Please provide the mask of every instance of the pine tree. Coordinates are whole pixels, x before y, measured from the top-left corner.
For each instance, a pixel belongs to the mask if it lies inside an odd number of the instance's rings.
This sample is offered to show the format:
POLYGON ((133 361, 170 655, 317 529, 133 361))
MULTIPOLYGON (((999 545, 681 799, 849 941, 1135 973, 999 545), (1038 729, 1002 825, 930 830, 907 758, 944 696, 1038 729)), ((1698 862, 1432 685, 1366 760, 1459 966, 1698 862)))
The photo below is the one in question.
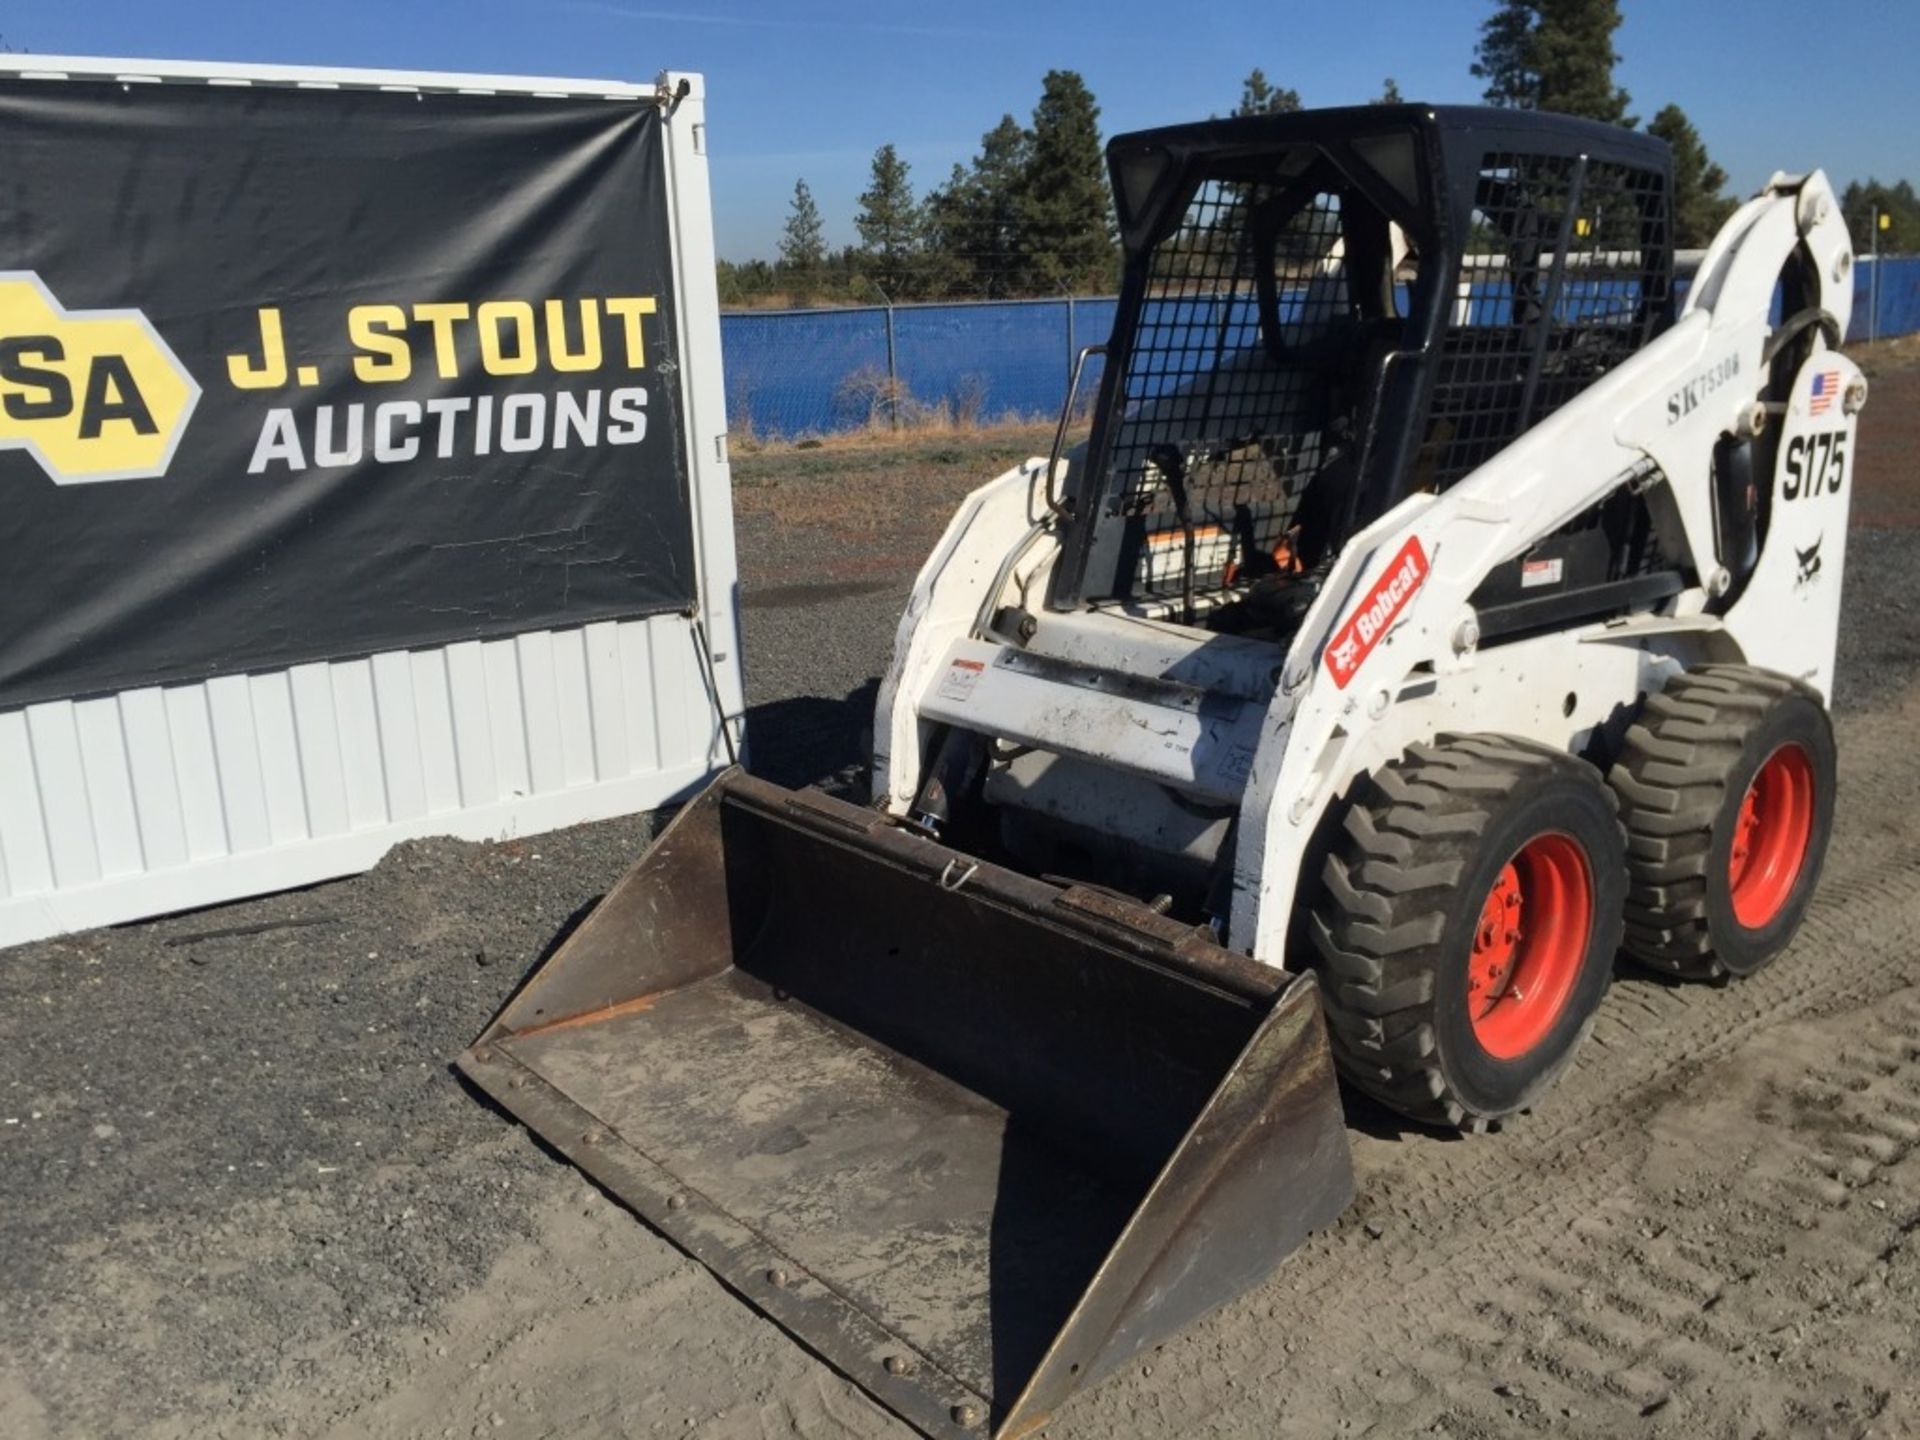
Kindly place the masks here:
POLYGON ((1018 282, 1032 293, 1054 293, 1067 288, 1111 285, 1114 277, 1115 251, 1108 189, 1097 122, 1100 110, 1082 78, 1077 72, 1053 70, 1044 77, 1042 96, 1034 111, 1027 154, 1016 198, 1018 282))
POLYGON ((790 271, 803 288, 815 283, 826 256, 821 217, 806 181, 802 178, 796 181, 790 209, 779 245, 779 264, 785 270, 790 271))
POLYGON ((923 261, 922 282, 925 292, 931 295, 972 295, 975 282, 972 236, 978 202, 967 167, 954 163, 947 183, 928 192, 924 205, 923 261))
POLYGON ((1491 105, 1518 108, 1538 108, 1538 82, 1532 66, 1531 49, 1533 31, 1538 18, 1539 0, 1499 0, 1493 13, 1484 20, 1471 74, 1487 82, 1482 96, 1491 105))
POLYGON ((1612 41, 1621 21, 1618 0, 1500 0, 1484 22, 1472 73, 1488 83, 1483 97, 1491 104, 1572 114, 1630 127, 1637 122, 1626 114, 1629 96, 1613 82, 1613 68, 1619 58, 1612 41))
POLYGON ((1004 115, 998 125, 982 137, 980 150, 968 170, 956 165, 948 182, 928 198, 926 244, 934 289, 986 298, 1000 298, 1012 293, 1018 282, 1018 239, 1020 195, 1031 146, 1031 135, 1010 115, 1004 115))
POLYGON ((1534 60, 1540 79, 1542 108, 1632 127, 1637 121, 1627 115, 1628 93, 1614 84, 1613 71, 1619 58, 1612 41, 1622 21, 1618 0, 1544 0, 1534 43, 1534 60))
POLYGON ((1383 81, 1382 93, 1371 103, 1378 104, 1398 104, 1403 103, 1403 97, 1394 77, 1388 76, 1383 81))
POLYGON ((923 227, 920 207, 915 203, 908 176, 909 164, 899 158, 894 144, 883 144, 873 156, 870 187, 859 196, 860 209, 854 221, 861 239, 868 272, 889 298, 902 299, 911 281, 923 227))
POLYGON ((1711 160, 1698 132, 1677 103, 1664 106, 1647 126, 1650 133, 1668 142, 1673 156, 1673 213, 1676 245, 1683 248, 1706 247, 1738 204, 1723 194, 1728 178, 1724 170, 1711 160))
POLYGON ((1235 116, 1247 116, 1295 112, 1303 108, 1300 94, 1294 89, 1272 86, 1260 67, 1255 67, 1244 80, 1240 100, 1234 112, 1235 116))
MULTIPOLYGON (((971 241, 975 271, 986 295, 1007 296, 1017 283, 1021 188, 1032 156, 1033 135, 1009 114, 983 136, 980 154, 974 162, 971 178, 977 203, 976 220, 971 241)), ((1105 182, 1102 170, 1101 193, 1105 196, 1105 182)))

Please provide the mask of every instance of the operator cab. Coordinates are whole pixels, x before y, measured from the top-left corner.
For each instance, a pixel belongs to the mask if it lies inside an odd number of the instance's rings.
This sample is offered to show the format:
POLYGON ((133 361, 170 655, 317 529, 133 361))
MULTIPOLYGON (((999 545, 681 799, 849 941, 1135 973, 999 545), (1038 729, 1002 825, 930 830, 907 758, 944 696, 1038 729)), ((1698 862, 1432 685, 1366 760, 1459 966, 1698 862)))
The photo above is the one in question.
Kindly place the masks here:
MULTIPOLYGON (((1644 346, 1674 319, 1669 152, 1660 140, 1577 118, 1479 108, 1390 104, 1233 119, 1117 136, 1108 149, 1126 267, 1090 441, 1072 469, 1063 552, 1047 597, 1053 610, 1107 608, 1285 644, 1346 539, 1413 492, 1444 490, 1644 346)), ((1644 504, 1623 493, 1533 551, 1555 551, 1564 585, 1588 593, 1598 611, 1681 588, 1661 558, 1644 504), (1606 588, 1632 580, 1632 596, 1606 588)), ((1494 611, 1506 597, 1497 574, 1485 599, 1494 611)))

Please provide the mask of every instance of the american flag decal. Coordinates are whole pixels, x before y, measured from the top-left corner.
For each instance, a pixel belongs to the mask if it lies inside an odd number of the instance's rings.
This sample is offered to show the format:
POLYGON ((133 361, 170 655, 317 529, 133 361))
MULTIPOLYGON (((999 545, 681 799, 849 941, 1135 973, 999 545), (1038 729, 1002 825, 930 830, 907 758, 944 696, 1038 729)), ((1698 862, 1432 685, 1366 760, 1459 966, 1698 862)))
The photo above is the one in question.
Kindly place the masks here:
POLYGON ((1809 414, 1815 416, 1827 413, 1839 389, 1839 373, 1833 369, 1815 374, 1812 380, 1809 414))

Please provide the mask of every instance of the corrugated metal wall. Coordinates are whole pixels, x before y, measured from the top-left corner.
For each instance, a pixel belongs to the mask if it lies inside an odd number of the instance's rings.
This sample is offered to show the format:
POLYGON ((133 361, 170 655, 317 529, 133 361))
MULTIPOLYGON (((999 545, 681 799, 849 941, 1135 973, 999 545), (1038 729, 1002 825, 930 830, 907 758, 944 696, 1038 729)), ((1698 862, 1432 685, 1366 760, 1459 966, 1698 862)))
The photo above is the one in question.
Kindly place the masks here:
POLYGON ((688 620, 675 615, 359 659, 0 712, 0 944, 364 870, 398 840, 430 833, 493 839, 657 806, 703 779, 720 753, 718 722, 688 620))

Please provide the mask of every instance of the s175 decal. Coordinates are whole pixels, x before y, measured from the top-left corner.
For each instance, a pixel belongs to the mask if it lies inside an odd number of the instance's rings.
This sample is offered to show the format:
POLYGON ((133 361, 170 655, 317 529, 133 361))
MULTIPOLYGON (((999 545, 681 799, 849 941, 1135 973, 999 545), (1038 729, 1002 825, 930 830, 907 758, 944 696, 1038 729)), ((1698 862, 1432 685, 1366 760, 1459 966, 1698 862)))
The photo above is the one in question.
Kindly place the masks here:
POLYGON ((1805 436, 1796 435, 1788 442, 1783 497, 1792 500, 1840 492, 1845 475, 1847 432, 1840 430, 1805 436))

